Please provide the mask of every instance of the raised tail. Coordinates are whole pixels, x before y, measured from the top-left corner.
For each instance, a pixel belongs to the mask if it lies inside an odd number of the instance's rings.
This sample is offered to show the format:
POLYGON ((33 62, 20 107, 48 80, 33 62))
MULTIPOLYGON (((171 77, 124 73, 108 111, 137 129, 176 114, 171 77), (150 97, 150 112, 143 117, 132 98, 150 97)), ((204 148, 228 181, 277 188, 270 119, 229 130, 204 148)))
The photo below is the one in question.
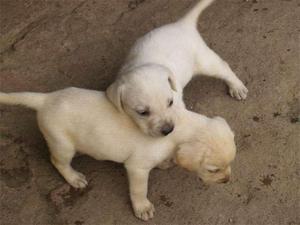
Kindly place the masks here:
POLYGON ((191 25, 196 26, 198 19, 202 12, 216 0, 200 0, 181 20, 180 18, 180 22, 181 21, 191 25))
POLYGON ((0 104, 17 105, 21 105, 37 110, 42 107, 45 101, 47 94, 39 93, 26 92, 12 93, 6 93, 0 92, 0 104))

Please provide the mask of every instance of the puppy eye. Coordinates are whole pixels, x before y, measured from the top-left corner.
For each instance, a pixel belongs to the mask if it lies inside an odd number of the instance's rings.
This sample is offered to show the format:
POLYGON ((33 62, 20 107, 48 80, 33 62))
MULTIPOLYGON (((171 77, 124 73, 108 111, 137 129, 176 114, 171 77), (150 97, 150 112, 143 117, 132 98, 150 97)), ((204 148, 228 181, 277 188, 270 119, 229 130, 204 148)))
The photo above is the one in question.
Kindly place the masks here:
POLYGON ((220 172, 220 169, 215 169, 213 170, 208 170, 208 172, 212 173, 216 173, 220 172))
POLYGON ((148 110, 140 110, 142 111, 137 111, 137 113, 141 116, 149 116, 150 115, 150 111, 148 110))
POLYGON ((173 103, 173 99, 170 99, 168 102, 168 107, 171 107, 172 106, 174 102, 173 103))

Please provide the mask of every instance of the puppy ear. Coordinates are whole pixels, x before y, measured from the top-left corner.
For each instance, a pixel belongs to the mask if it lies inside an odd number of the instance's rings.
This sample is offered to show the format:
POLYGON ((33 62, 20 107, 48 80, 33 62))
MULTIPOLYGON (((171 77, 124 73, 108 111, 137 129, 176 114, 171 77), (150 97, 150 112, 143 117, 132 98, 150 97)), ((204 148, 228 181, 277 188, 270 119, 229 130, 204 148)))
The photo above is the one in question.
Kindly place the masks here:
POLYGON ((179 149, 176 153, 175 160, 176 164, 190 171, 196 171, 198 167, 203 159, 204 153, 199 147, 198 143, 186 143, 179 146, 179 149))
POLYGON ((120 112, 123 112, 122 95, 124 87, 124 84, 119 81, 116 81, 110 85, 107 89, 106 91, 106 95, 108 98, 116 107, 120 112))
POLYGON ((170 85, 172 90, 176 92, 178 92, 178 88, 179 88, 178 84, 174 76, 172 75, 171 74, 168 78, 168 81, 170 85))

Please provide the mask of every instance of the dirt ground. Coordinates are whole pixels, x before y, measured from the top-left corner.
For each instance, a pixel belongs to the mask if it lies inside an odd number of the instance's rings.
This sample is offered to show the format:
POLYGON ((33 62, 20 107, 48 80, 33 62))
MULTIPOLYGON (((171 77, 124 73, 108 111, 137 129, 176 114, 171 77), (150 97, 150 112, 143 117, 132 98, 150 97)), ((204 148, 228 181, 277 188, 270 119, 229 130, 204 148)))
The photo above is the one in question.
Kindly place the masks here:
MULTIPOLYGON (((227 61, 250 90, 247 101, 239 102, 228 96, 226 85, 221 81, 205 78, 197 78, 186 88, 185 99, 189 109, 210 116, 220 115, 226 118, 235 132, 238 154, 233 166, 233 179, 229 184, 206 187, 193 175, 179 168, 174 168, 167 171, 153 170, 150 177, 149 197, 156 207, 155 219, 145 223, 133 217, 129 199, 126 175, 122 166, 109 162, 100 162, 84 156, 74 159, 75 168, 87 175, 90 184, 85 191, 76 191, 70 188, 50 163, 46 144, 38 130, 34 111, 18 107, 0 106, 0 162, 1 186, 0 225, 7 225, 130 225, 138 224, 173 225, 225 225, 229 224, 246 225, 300 225, 300 219, 300 146, 300 91, 300 0, 219 0, 206 11, 199 22, 199 29, 209 45, 227 61)), ((51 91, 70 86, 104 90, 113 80, 129 48, 138 37, 158 26, 176 20, 195 0, 0 0, 0 91, 51 91)))

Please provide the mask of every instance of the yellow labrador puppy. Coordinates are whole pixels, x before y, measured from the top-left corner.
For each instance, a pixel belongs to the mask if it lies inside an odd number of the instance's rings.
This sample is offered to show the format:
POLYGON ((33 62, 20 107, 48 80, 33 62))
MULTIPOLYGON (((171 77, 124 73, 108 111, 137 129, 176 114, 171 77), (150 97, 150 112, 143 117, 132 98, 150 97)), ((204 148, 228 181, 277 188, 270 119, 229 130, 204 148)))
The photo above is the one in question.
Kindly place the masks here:
POLYGON ((88 184, 85 176, 72 168, 71 161, 77 151, 99 160, 109 160, 124 164, 128 174, 130 195, 135 215, 142 220, 147 220, 153 217, 154 207, 147 197, 148 176, 151 169, 158 166, 166 160, 174 158, 175 163, 195 173, 206 183, 221 182, 227 182, 231 173, 230 164, 235 157, 236 150, 233 133, 224 119, 217 117, 212 119, 186 110, 181 104, 180 97, 174 97, 174 107, 178 108, 176 116, 177 125, 173 133, 166 137, 156 138, 143 134, 127 115, 119 112, 110 102, 103 92, 94 91, 75 88, 69 88, 50 93, 0 93, 0 103, 13 105, 20 104, 36 110, 39 126, 48 144, 51 155, 51 161, 56 168, 69 184, 76 188, 83 188, 88 184))

